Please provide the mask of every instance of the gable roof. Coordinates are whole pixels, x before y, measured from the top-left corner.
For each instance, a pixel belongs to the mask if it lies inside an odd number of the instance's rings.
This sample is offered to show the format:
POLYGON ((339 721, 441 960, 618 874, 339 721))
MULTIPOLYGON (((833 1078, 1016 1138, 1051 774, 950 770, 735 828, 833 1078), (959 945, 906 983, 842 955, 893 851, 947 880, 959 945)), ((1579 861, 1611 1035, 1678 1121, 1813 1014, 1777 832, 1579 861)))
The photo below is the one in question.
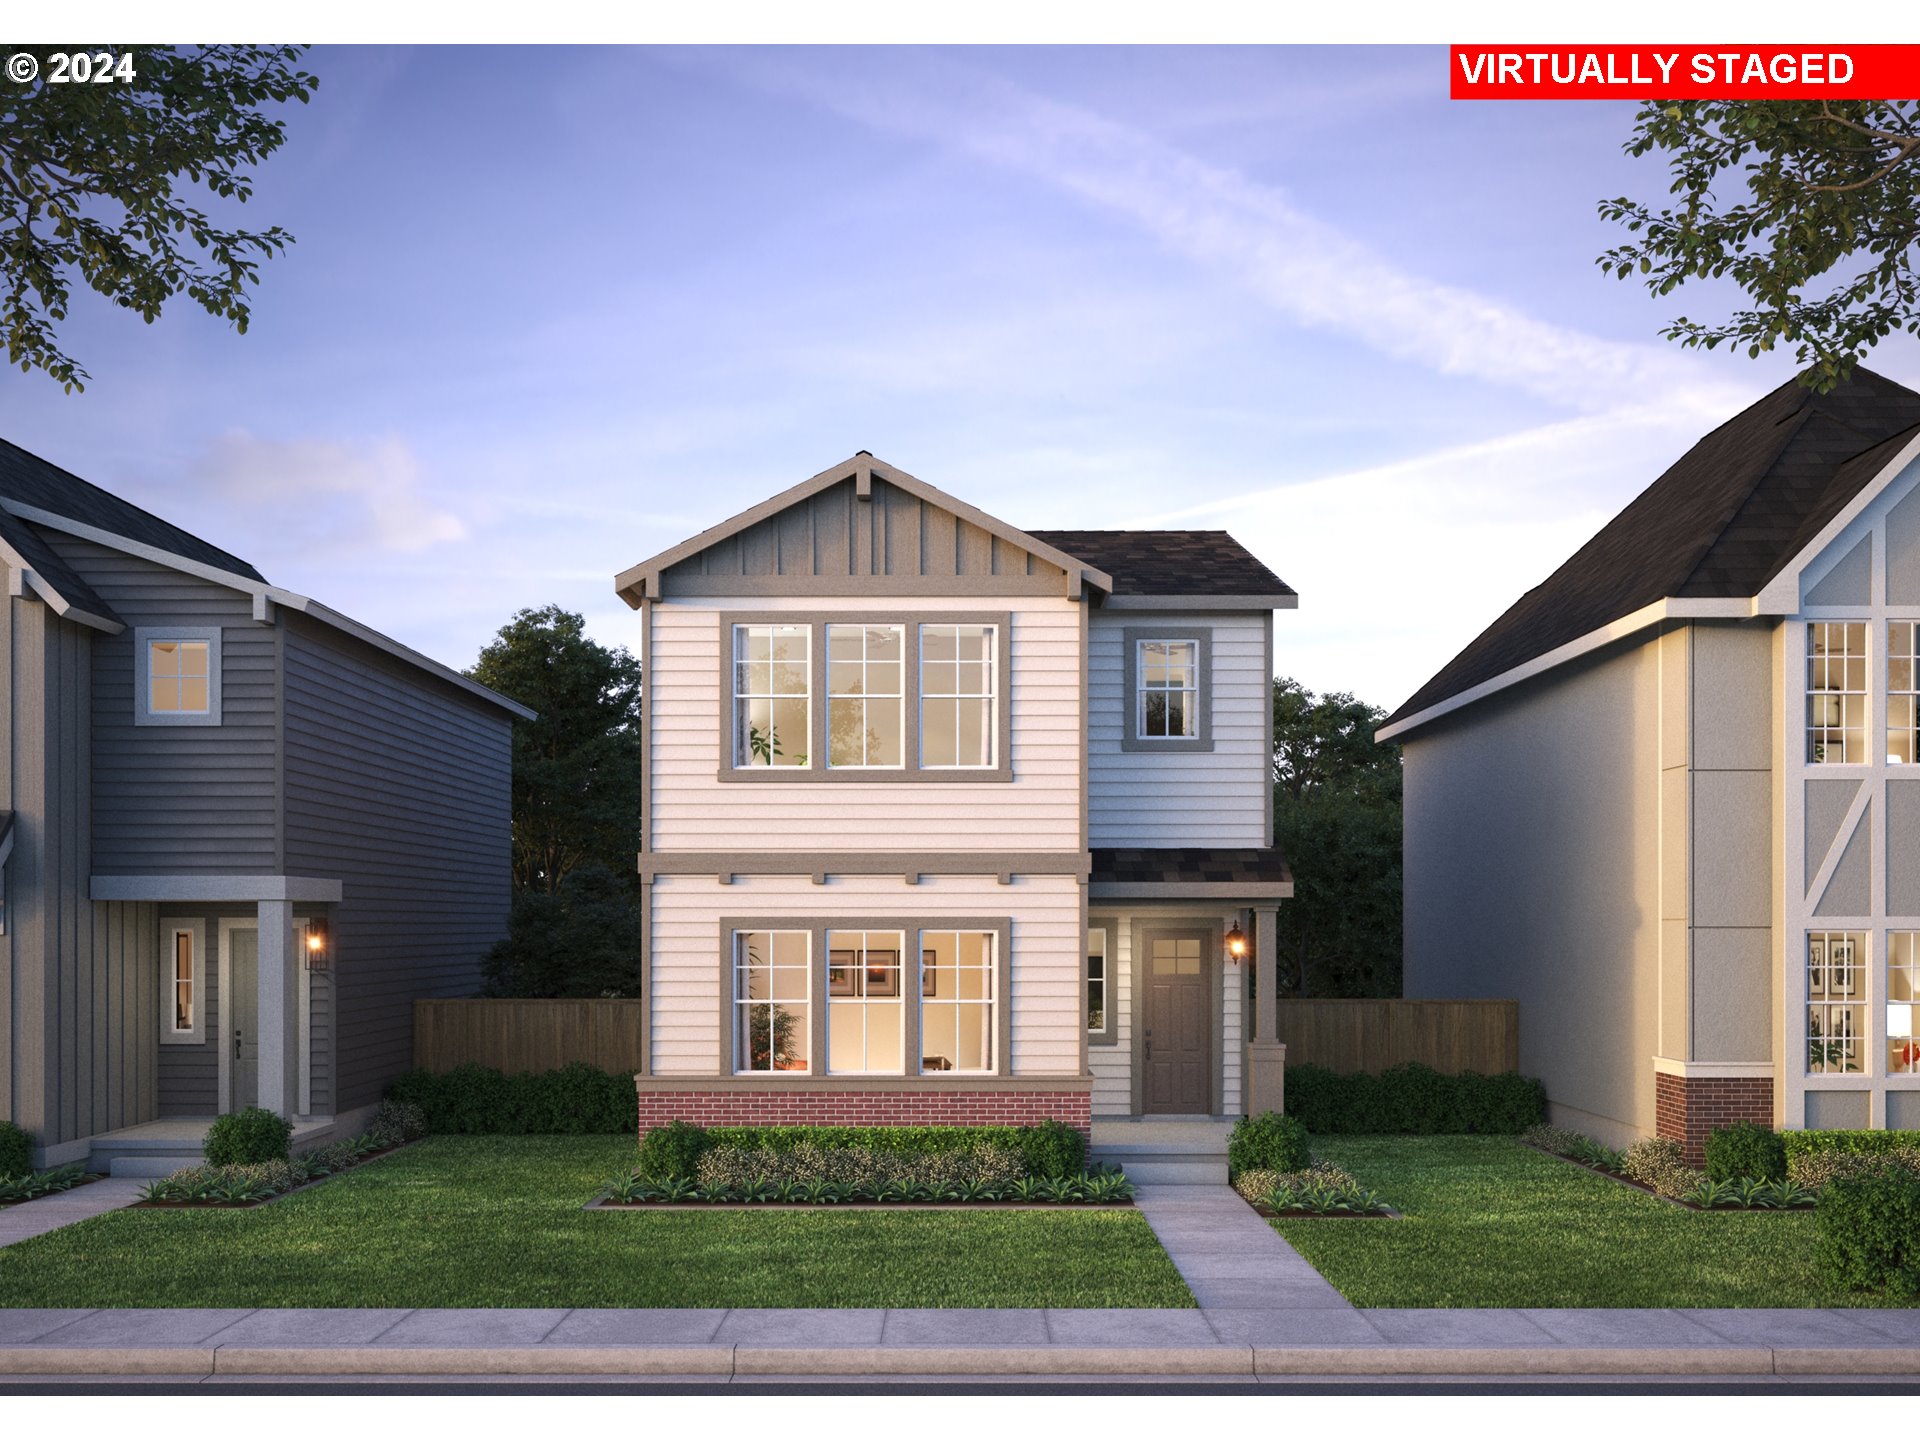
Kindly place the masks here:
POLYGON ((1382 740, 1403 733, 1432 709, 1663 601, 1735 600, 1756 597, 1920 432, 1920 394, 1862 367, 1826 396, 1790 380, 1705 436, 1540 585, 1527 592, 1393 713, 1378 733, 1382 740))
POLYGON ((245 561, 11 443, 0 438, 0 500, 39 509, 228 572, 265 584, 264 577, 245 561))
POLYGON ((621 572, 615 579, 616 592, 634 609, 644 597, 658 597, 663 572, 832 488, 852 481, 860 498, 869 497, 876 479, 942 510, 1066 573, 1070 592, 1077 594, 1083 584, 1110 592, 1113 581, 1105 572, 863 451, 799 484, 621 572))
POLYGON ((34 526, 0 510, 0 560, 29 575, 32 588, 58 615, 109 633, 118 633, 126 627, 117 614, 50 546, 34 526))
POLYGON ((1113 596, 1173 596, 1296 597, 1296 592, 1224 530, 1072 530, 1036 529, 1028 533, 1111 574, 1113 596))

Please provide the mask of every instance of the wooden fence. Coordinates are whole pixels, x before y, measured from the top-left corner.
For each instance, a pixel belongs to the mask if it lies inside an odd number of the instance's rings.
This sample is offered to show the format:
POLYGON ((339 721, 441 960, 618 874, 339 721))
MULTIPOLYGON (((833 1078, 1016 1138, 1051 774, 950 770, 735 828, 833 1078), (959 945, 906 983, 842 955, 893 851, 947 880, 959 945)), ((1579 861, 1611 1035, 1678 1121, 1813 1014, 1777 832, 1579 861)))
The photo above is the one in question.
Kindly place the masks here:
POLYGON ((1342 1073, 1365 1071, 1375 1073, 1401 1063, 1420 1062, 1449 1075, 1466 1070, 1499 1073, 1518 1069, 1518 1004, 1515 1000, 1283 999, 1278 1004, 1277 1039, 1285 1043, 1287 1065, 1314 1064, 1342 1073))
POLYGON ((644 1001, 637 999, 461 999, 414 1001, 414 1064, 429 1071, 444 1072, 464 1063, 475 1063, 509 1072, 554 1070, 579 1060, 613 1072, 641 1069, 644 1001))

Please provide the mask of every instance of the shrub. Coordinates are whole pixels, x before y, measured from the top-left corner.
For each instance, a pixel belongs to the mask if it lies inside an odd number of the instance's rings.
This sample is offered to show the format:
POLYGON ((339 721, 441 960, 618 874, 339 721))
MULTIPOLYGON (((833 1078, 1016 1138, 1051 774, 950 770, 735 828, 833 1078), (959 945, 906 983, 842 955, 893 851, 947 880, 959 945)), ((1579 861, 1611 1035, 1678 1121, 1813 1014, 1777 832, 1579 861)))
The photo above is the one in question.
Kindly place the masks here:
POLYGON ((1834 1180, 1823 1193, 1815 1215, 1819 1234, 1816 1262, 1822 1276, 1834 1285, 1850 1290, 1885 1290, 1904 1302, 1920 1297, 1920 1176, 1890 1167, 1875 1174, 1834 1180))
POLYGON ((1275 1190, 1284 1189, 1296 1190, 1312 1187, 1336 1189, 1359 1188, 1357 1180, 1341 1167, 1330 1162, 1316 1161, 1309 1165, 1293 1171, 1251 1170, 1236 1174, 1232 1181, 1233 1188, 1250 1202, 1263 1203, 1275 1190))
POLYGON ((1748 1122, 1740 1122, 1730 1127, 1711 1131, 1705 1145, 1706 1174, 1711 1181, 1746 1179, 1773 1181, 1786 1179, 1787 1171, 1786 1149, 1781 1137, 1771 1129, 1748 1122))
POLYGON ((641 1140, 636 1167, 639 1174, 656 1181, 696 1180, 702 1154, 717 1141, 713 1135, 701 1127, 682 1120, 676 1120, 666 1125, 650 1129, 641 1140))
POLYGON ((1047 1119, 1034 1125, 1017 1127, 1018 1137, 1017 1144, 1028 1176, 1054 1179, 1082 1175, 1086 1167, 1086 1139, 1080 1131, 1057 1120, 1047 1119))
POLYGON ((255 1165, 274 1161, 287 1162, 293 1126, 289 1121, 269 1110, 255 1106, 219 1116, 210 1127, 203 1145, 203 1151, 209 1164, 217 1166, 255 1165))
POLYGON ((1057 1178, 1084 1173, 1086 1160, 1085 1139, 1077 1129, 1052 1120, 1029 1126, 714 1126, 705 1132, 712 1143, 781 1151, 809 1144, 823 1149, 852 1148, 901 1155, 916 1155, 941 1151, 968 1151, 981 1144, 1006 1147, 1019 1155, 1023 1173, 1038 1178, 1057 1178))
POLYGON ((438 1074, 416 1069, 400 1077, 388 1088, 388 1098, 420 1107, 433 1134, 619 1134, 635 1129, 637 1110, 632 1074, 609 1072, 578 1061, 559 1070, 506 1075, 496 1069, 469 1064, 438 1074))
POLYGON ((1912 1130, 1790 1130, 1782 1133, 1781 1137, 1789 1162, 1801 1155, 1832 1152, 1860 1155, 1871 1155, 1920 1147, 1920 1131, 1912 1130))
POLYGON ((383 1100, 376 1109, 366 1132, 369 1139, 382 1148, 404 1144, 423 1137, 428 1131, 425 1113, 417 1104, 405 1101, 383 1100))
POLYGON ((0 1178, 22 1178, 31 1173, 31 1136, 13 1122, 0 1120, 0 1178))
POLYGON ((1860 1151, 1840 1149, 1809 1149, 1789 1154, 1787 1162, 1788 1180, 1795 1185, 1818 1192, 1836 1179, 1856 1178, 1894 1168, 1920 1176, 1920 1144, 1878 1151, 1860 1151))
POLYGON ((1018 1152, 1010 1147, 980 1143, 968 1149, 935 1149, 916 1154, 852 1146, 826 1147, 804 1143, 780 1150, 729 1144, 712 1144, 698 1156, 695 1178, 704 1186, 722 1185, 742 1189, 756 1183, 803 1186, 825 1184, 851 1187, 891 1184, 910 1189, 921 1187, 934 1191, 966 1185, 999 1187, 1023 1177, 1023 1162, 1018 1152))
POLYGON ((1242 1116, 1235 1124, 1228 1141, 1227 1154, 1230 1174, 1235 1175, 1248 1171, 1293 1172, 1303 1170, 1311 1163, 1307 1128, 1299 1119, 1269 1111, 1257 1117, 1242 1116))
POLYGON ((1449 1076, 1414 1062, 1393 1067, 1377 1076, 1366 1073, 1341 1074, 1310 1064, 1289 1066, 1286 1077, 1286 1110, 1314 1134, 1427 1134, 1454 1133, 1518 1134, 1544 1121, 1545 1093, 1539 1081, 1514 1073, 1489 1076, 1470 1071, 1449 1076))
POLYGON ((1651 1137, 1637 1141, 1623 1153, 1621 1167, 1624 1174, 1666 1198, 1679 1199, 1696 1189, 1706 1177, 1687 1165, 1681 1143, 1669 1138, 1651 1137))

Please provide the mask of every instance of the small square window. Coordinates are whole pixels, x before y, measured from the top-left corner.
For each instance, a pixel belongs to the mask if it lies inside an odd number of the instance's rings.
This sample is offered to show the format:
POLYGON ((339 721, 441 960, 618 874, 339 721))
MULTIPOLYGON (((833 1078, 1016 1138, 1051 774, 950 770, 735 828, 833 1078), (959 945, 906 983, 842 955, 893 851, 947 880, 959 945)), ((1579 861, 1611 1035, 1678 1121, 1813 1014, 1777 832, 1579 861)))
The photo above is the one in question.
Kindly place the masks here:
POLYGON ((219 725, 221 703, 221 631, 216 628, 176 629, 141 628, 135 631, 135 723, 143 725, 219 725))

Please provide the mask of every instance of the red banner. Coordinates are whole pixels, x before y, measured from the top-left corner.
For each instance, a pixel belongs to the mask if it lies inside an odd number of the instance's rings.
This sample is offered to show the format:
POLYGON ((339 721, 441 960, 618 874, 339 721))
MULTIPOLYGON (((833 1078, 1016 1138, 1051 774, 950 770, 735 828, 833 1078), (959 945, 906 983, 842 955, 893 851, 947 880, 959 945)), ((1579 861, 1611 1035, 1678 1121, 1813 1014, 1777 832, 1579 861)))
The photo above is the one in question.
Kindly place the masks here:
POLYGON ((1450 48, 1450 96, 1454 99, 1851 99, 1920 97, 1920 44, 1777 46, 1455 45, 1450 48))

